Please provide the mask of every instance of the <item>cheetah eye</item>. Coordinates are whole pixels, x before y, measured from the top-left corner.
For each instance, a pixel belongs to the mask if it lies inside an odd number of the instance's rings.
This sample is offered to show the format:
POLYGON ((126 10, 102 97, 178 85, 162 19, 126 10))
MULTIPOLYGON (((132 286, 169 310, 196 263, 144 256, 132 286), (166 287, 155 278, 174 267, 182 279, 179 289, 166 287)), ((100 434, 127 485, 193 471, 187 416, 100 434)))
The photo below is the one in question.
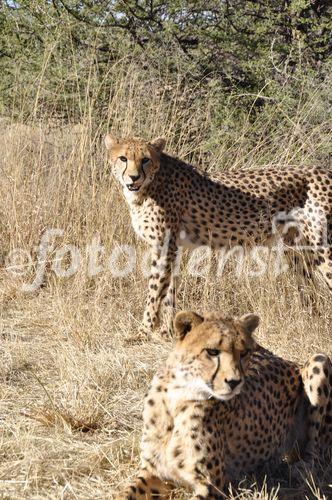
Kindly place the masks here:
POLYGON ((248 349, 240 353, 240 357, 243 358, 247 356, 250 352, 250 349, 249 351, 248 349))
POLYGON ((119 159, 123 162, 127 162, 127 158, 123 156, 120 156, 119 159))
POLYGON ((220 354, 220 350, 216 349, 211 349, 207 348, 206 351, 209 356, 214 357, 219 356, 220 354))
POLYGON ((150 160, 150 158, 144 157, 142 160, 142 164, 145 164, 149 162, 150 160))

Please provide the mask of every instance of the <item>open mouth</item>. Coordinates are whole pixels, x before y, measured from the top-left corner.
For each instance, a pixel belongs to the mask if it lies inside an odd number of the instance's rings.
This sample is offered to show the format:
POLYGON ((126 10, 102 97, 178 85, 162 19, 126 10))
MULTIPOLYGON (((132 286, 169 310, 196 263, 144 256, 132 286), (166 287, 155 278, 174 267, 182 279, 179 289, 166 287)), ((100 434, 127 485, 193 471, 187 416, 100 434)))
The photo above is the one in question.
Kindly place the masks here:
POLYGON ((127 185, 128 190, 135 192, 139 191, 139 190, 141 186, 141 185, 130 184, 128 185, 127 183, 126 187, 127 185))

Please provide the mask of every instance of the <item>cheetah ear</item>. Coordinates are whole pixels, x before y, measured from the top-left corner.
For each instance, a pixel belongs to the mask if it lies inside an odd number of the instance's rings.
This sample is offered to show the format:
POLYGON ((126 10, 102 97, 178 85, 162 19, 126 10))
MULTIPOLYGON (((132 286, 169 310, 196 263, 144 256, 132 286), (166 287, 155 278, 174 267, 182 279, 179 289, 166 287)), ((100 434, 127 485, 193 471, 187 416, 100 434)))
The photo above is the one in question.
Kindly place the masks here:
POLYGON ((174 320, 174 328, 178 339, 183 340, 186 335, 189 332, 195 327, 202 323, 205 319, 193 311, 182 311, 177 313, 174 320))
POLYGON ((111 134, 107 134, 104 139, 105 145, 108 150, 112 149, 119 141, 118 138, 111 134))
POLYGON ((244 315, 239 318, 238 323, 241 329, 246 333, 250 335, 258 327, 260 320, 260 319, 257 315, 250 313, 244 315))
POLYGON ((166 144, 166 140, 163 138, 156 138, 158 139, 154 139, 151 143, 151 147, 152 145, 157 151, 161 153, 164 149, 166 144))

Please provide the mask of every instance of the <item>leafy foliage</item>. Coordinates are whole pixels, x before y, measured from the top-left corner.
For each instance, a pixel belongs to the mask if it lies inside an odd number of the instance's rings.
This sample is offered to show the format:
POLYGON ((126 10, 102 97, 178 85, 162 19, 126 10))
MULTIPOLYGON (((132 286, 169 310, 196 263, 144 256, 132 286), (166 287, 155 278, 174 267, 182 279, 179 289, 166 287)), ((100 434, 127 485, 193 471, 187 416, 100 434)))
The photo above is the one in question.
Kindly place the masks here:
MULTIPOLYGON (((39 112, 77 118, 83 107, 87 90, 99 103, 103 103, 112 89, 112 81, 109 75, 109 67, 124 59, 136 62, 144 78, 153 68, 159 76, 170 84, 178 83, 179 67, 183 79, 194 86, 203 81, 209 89, 214 88, 219 94, 228 95, 235 92, 256 93, 272 82, 279 88, 283 87, 292 75, 312 72, 316 78, 324 79, 326 65, 332 50, 331 3, 327 0, 222 0, 45 0, 3 0, 0 4, 0 87, 3 111, 16 113, 23 109, 29 113, 39 112)), ((264 104, 264 100, 256 98, 255 107, 264 104)))

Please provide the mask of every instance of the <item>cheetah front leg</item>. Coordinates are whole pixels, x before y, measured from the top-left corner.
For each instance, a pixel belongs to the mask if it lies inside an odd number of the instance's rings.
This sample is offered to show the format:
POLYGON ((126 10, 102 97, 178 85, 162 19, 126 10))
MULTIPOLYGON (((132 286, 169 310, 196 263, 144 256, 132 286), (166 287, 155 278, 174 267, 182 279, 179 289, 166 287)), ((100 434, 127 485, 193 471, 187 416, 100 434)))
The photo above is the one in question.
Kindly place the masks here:
MULTIPOLYGON (((154 249, 152 255, 151 274, 149 278, 148 289, 148 297, 143 319, 143 330, 145 334, 150 335, 159 323, 159 318, 161 305, 163 298, 169 299, 168 292, 169 291, 172 279, 172 272, 175 264, 177 253, 177 246, 174 240, 171 238, 163 247, 162 249, 154 249)), ((173 301, 171 298, 170 301, 169 308, 174 309, 173 301)), ((172 291, 169 292, 173 295, 172 291)))
POLYGON ((311 468, 315 458, 318 454, 325 441, 324 430, 324 425, 327 411, 331 406, 331 395, 332 367, 330 358, 323 354, 317 354, 308 360, 302 371, 302 377, 306 396, 310 402, 307 426, 307 442, 304 450, 303 459, 311 468))
POLYGON ((165 290, 162 297, 163 305, 163 320, 162 324, 160 328, 160 335, 164 337, 172 333, 173 329, 173 321, 176 308, 176 296, 177 278, 173 269, 171 271, 170 282, 168 287, 166 291, 165 290))
POLYGON ((157 477, 145 470, 141 470, 138 475, 131 484, 127 486, 126 490, 116 496, 116 500, 148 500, 154 498, 163 498, 165 499, 169 497, 172 490, 172 485, 165 483, 157 477))

